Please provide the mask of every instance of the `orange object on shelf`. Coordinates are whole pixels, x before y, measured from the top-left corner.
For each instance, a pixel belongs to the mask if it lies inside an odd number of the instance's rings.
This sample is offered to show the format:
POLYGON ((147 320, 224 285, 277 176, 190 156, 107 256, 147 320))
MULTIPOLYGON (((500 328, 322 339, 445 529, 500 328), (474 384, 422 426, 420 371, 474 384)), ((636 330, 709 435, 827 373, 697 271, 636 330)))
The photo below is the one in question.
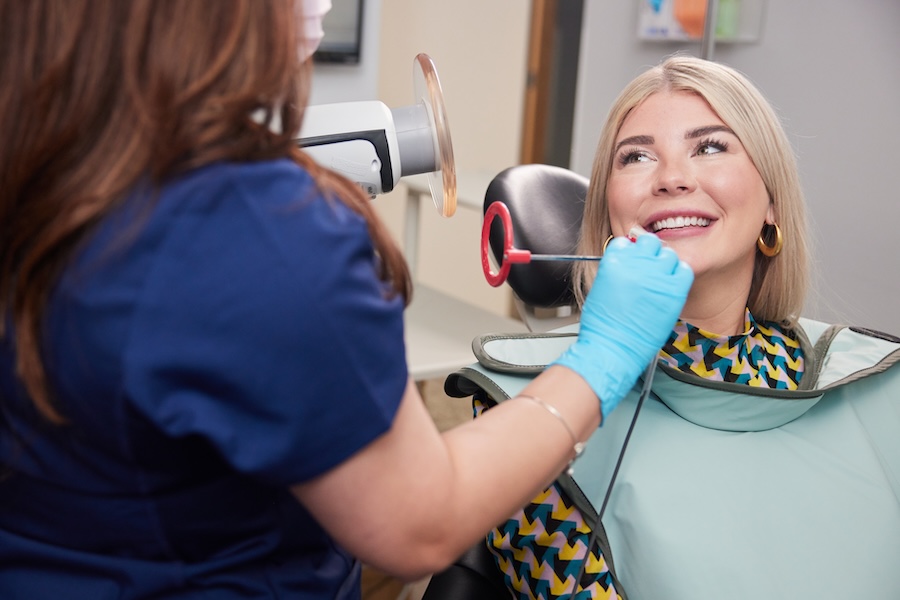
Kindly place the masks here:
POLYGON ((673 16, 688 35, 694 38, 701 38, 703 34, 706 14, 707 10, 707 0, 674 0, 673 11, 673 16))

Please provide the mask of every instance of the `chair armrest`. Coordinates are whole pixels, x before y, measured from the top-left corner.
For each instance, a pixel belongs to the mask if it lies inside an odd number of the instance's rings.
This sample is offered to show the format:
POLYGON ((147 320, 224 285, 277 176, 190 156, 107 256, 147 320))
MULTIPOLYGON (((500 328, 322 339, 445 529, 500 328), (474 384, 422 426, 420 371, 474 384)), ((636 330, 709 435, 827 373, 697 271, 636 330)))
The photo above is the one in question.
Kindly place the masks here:
POLYGON ((512 597, 504 584, 502 575, 494 559, 483 540, 468 550, 452 565, 443 571, 433 575, 421 600, 507 600, 512 597))

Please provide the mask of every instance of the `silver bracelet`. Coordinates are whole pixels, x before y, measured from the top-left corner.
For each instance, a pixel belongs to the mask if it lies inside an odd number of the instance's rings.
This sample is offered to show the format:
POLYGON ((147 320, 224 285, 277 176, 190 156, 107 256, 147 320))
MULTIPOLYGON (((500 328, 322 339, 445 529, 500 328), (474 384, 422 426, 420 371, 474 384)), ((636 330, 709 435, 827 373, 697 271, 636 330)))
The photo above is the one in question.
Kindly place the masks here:
POLYGON ((585 443, 578 440, 573 430, 556 407, 543 401, 543 400, 535 396, 527 395, 518 395, 517 397, 530 400, 536 403, 545 409, 557 419, 564 427, 572 439, 575 455, 570 462, 566 471, 568 475, 572 476, 574 462, 578 459, 585 449, 585 443))

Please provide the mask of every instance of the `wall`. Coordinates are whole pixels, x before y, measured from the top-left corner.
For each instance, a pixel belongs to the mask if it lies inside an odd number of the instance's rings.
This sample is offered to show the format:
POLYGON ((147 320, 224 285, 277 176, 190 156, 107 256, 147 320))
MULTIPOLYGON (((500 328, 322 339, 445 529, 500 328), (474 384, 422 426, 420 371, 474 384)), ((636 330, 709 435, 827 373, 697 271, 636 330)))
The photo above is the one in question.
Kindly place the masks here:
MULTIPOLYGON (((381 0, 364 0, 362 42, 359 64, 353 65, 319 63, 315 64, 310 104, 326 104, 340 102, 378 100, 379 57, 381 38, 380 32, 382 4, 381 0)), ((331 0, 335 2, 348 2, 357 0, 331 0)))
MULTIPOLYGON (((518 162, 525 79, 530 3, 494 0, 389 0, 382 3, 381 13, 378 98, 391 108, 414 104, 413 81, 413 62, 417 54, 424 52, 434 60, 441 83, 460 185, 484 178, 518 162)), ((421 205, 418 281, 503 316, 510 313, 510 294, 507 288, 492 288, 485 282, 480 263, 481 211, 460 205, 452 218, 441 218, 428 202, 421 205)), ((402 241, 404 191, 402 184, 397 191, 377 198, 377 207, 402 241)), ((484 195, 474 194, 480 207, 484 195)))
MULTIPOLYGON (((768 0, 760 40, 751 44, 716 44, 713 58, 741 70, 759 86, 779 111, 798 156, 815 245, 815 285, 806 310, 808 316, 860 325, 900 334, 900 313, 896 309, 900 288, 896 262, 900 253, 900 237, 896 231, 900 218, 900 193, 896 184, 900 153, 900 3, 895 0, 819 0, 814 3, 792 0, 768 0)), ((637 2, 601 2, 588 0, 585 7, 571 168, 588 175, 594 149, 605 114, 620 89, 635 75, 677 49, 699 55, 699 44, 646 43, 637 39, 637 2)))
MULTIPOLYGON (((310 104, 363 100, 379 100, 392 109, 414 104, 413 65, 416 55, 424 52, 433 59, 440 78, 461 187, 471 189, 473 180, 480 182, 518 162, 524 94, 530 3, 499 0, 365 0, 362 59, 359 65, 316 64, 310 104)), ((511 314, 509 289, 492 289, 484 280, 480 263, 481 210, 460 205, 453 218, 441 218, 428 202, 423 202, 418 225, 420 232, 417 281, 501 315, 511 314)), ((377 209, 400 244, 404 239, 406 188, 402 179, 396 190, 373 199, 377 209)), ((481 205, 484 193, 468 194, 481 205)))

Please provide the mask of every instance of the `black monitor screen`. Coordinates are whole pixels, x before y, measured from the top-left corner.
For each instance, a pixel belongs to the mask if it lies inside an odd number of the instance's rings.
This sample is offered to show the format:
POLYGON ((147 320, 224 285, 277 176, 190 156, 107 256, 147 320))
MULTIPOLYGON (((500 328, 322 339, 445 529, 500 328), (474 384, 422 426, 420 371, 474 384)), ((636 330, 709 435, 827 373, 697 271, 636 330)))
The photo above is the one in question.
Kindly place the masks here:
POLYGON ((323 25, 324 36, 317 50, 313 56, 317 62, 355 64, 359 63, 362 37, 363 6, 364 0, 332 0, 332 9, 324 16, 323 25))

